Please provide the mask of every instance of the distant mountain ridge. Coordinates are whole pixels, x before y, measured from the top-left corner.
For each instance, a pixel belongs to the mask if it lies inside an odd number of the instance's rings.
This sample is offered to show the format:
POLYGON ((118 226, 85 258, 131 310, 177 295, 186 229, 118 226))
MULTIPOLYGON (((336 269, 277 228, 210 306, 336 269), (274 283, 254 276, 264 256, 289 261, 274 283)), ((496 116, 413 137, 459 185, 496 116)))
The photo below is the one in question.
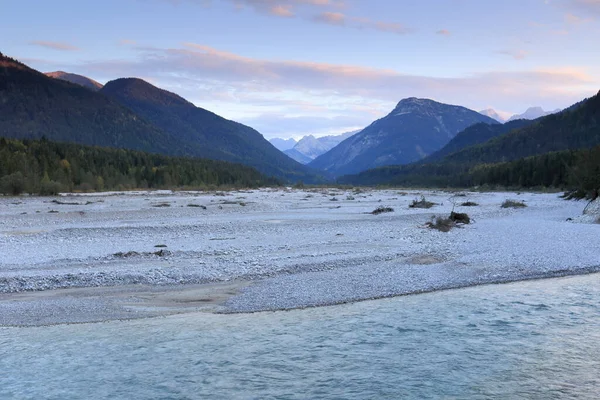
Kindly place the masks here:
POLYGON ((507 119, 502 116, 498 113, 498 112, 491 108, 479 111, 480 114, 487 116, 501 123, 504 123, 507 119))
POLYGON ((54 72, 49 72, 45 73, 45 75, 55 79, 59 79, 80 85, 94 91, 100 90, 104 86, 96 81, 90 78, 80 75, 66 72, 62 71, 56 71, 54 72))
POLYGON ((269 142, 279 150, 283 152, 284 151, 293 148, 294 146, 297 142, 295 139, 291 138, 287 139, 277 138, 271 138, 273 139, 269 139, 269 142))
POLYGON ((541 107, 535 106, 537 107, 531 107, 527 109, 524 113, 520 114, 516 114, 510 117, 507 122, 513 121, 518 119, 522 119, 533 120, 545 116, 556 113, 560 111, 560 108, 553 111, 544 111, 541 107))
POLYGON ((330 150, 346 139, 359 132, 359 130, 344 133, 340 135, 332 135, 319 137, 317 138, 312 135, 305 136, 291 149, 284 151, 285 154, 297 161, 303 164, 307 164, 322 154, 323 154, 330 150))
POLYGON ((464 107, 440 103, 428 99, 408 98, 400 101, 393 111, 353 136, 345 140, 331 150, 315 159, 309 166, 329 173, 335 176, 357 173, 361 171, 386 165, 405 164, 417 161, 440 149, 458 133, 471 125, 481 122, 497 124, 496 120, 464 107))

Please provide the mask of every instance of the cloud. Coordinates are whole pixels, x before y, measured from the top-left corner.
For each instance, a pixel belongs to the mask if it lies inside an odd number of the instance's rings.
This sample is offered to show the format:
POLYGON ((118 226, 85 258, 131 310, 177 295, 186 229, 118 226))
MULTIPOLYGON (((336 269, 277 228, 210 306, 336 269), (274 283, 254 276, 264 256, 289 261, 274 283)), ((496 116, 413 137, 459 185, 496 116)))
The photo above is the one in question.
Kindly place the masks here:
MULTIPOLYGON (((337 26, 344 26, 359 29, 365 29, 398 34, 403 34, 410 33, 412 30, 401 24, 396 22, 379 21, 357 16, 351 16, 339 11, 348 7, 347 1, 341 0, 228 0, 238 9, 250 8, 259 13, 280 17, 290 18, 291 17, 300 16, 316 22, 337 26), (300 8, 308 10, 319 10, 316 14, 306 13, 297 13, 300 8)), ((162 0, 176 4, 186 1, 210 6, 210 2, 206 0, 162 0)))
MULTIPOLYGON (((575 68, 513 72, 482 72, 459 77, 444 78, 403 74, 395 70, 338 64, 298 61, 276 61, 251 58, 199 44, 187 43, 181 48, 141 48, 139 57, 133 61, 92 62, 82 66, 92 71, 114 74, 118 76, 132 76, 141 75, 176 79, 184 78, 217 84, 226 83, 231 86, 251 88, 254 92, 295 91, 310 91, 331 93, 338 96, 355 96, 390 101, 398 100, 402 95, 460 99, 464 96, 479 97, 494 96, 498 93, 542 93, 580 90, 598 84, 585 70, 575 68)), ((512 56, 518 56, 520 52, 506 52, 512 56)))
POLYGON ((583 12, 587 14, 595 14, 596 16, 600 16, 600 0, 563 0, 562 2, 563 6, 569 9, 576 11, 583 12))
POLYGON ((267 137, 283 137, 302 136, 306 134, 312 134, 316 136, 327 134, 343 133, 351 130, 364 128, 369 122, 371 117, 366 118, 362 115, 352 114, 329 117, 311 116, 291 116, 284 113, 268 113, 259 115, 249 118, 242 118, 241 122, 253 127, 267 137))
POLYGON ((403 25, 398 23, 379 21, 372 20, 368 18, 348 16, 339 12, 322 12, 313 18, 314 21, 327 24, 341 26, 346 26, 358 29, 367 29, 399 34, 406 34, 412 31, 403 25))
POLYGON ((81 49, 77 47, 66 43, 60 42, 45 41, 41 41, 37 40, 39 41, 33 41, 28 44, 33 45, 61 51, 78 51, 81 49))
MULTIPOLYGON (((342 0, 228 0, 229 2, 234 4, 236 8, 241 9, 248 7, 259 13, 289 18, 296 15, 295 9, 299 7, 323 9, 321 8, 335 8, 337 9, 345 7, 345 2, 342 0)), ((199 2, 204 5, 210 5, 210 1, 204 0, 176 0, 179 1, 188 1, 197 3, 199 2)), ((174 0, 165 0, 169 2, 174 0)))
POLYGON ((528 54, 528 52, 523 50, 504 50, 496 52, 499 54, 506 55, 511 57, 516 60, 522 60, 526 58, 528 54))
POLYGON ((547 109, 563 108, 596 93, 600 82, 585 69, 576 67, 514 71, 495 71, 477 72, 451 77, 441 77, 405 74, 395 70, 339 64, 285 60, 257 59, 200 44, 187 43, 177 48, 136 48, 138 53, 135 59, 92 62, 56 67, 69 70, 103 81, 125 76, 137 76, 152 80, 156 85, 179 94, 200 106, 232 119, 247 123, 267 135, 276 135, 284 130, 299 135, 313 133, 318 134, 332 132, 337 128, 350 130, 364 126, 390 111, 399 100, 406 97, 430 98, 445 103, 462 105, 477 110, 492 104, 498 109, 518 111, 537 104, 547 109))
POLYGON ((450 36, 451 36, 451 32, 450 31, 445 29, 441 29, 436 32, 437 35, 450 36))
POLYGON ((314 17, 315 21, 333 25, 344 25, 346 21, 346 17, 344 14, 336 12, 323 12, 314 17))
POLYGON ((271 7, 270 12, 272 14, 281 17, 292 17, 295 15, 294 14, 291 10, 291 6, 279 5, 274 5, 276 6, 271 7))
POLYGON ((117 43, 122 46, 132 46, 137 44, 137 42, 133 40, 126 39, 122 39, 117 43))
POLYGON ((592 21, 592 19, 590 18, 585 18, 579 17, 570 13, 566 13, 565 18, 566 22, 571 25, 580 25, 592 21))

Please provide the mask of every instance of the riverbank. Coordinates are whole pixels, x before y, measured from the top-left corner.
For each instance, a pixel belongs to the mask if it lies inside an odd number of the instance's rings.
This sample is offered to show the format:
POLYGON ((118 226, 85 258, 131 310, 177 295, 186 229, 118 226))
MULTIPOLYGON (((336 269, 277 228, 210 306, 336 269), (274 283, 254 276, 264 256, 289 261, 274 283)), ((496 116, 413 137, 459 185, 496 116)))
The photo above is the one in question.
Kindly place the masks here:
POLYGON ((0 198, 0 325, 40 325, 151 317, 196 311, 230 313, 311 307, 481 284, 588 273, 600 270, 595 243, 600 226, 579 217, 586 203, 561 200, 557 194, 511 193, 456 193, 389 190, 292 189, 208 193, 180 192, 145 192, 63 196, 55 198, 0 198), (445 233, 424 226, 435 216, 447 216, 451 210, 468 213, 473 222, 445 233), (429 209, 409 208, 412 201, 422 197, 437 204, 429 209), (524 202, 528 207, 516 209, 500 208, 506 198, 524 202), (383 205, 395 211, 374 215, 370 212, 383 205), (467 201, 478 206, 460 206, 467 201))

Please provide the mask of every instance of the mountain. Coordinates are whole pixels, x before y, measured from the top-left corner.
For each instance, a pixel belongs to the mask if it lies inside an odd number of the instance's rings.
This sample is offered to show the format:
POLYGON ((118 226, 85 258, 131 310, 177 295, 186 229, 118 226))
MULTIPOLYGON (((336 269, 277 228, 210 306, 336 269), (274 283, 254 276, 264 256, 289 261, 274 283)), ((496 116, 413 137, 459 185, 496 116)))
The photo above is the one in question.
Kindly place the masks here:
POLYGON ((0 54, 0 136, 19 139, 38 139, 44 137, 54 141, 123 148, 166 154, 173 154, 172 147, 173 138, 121 105, 101 94, 72 83, 48 77, 15 60, 0 54))
POLYGON ((286 150, 283 152, 289 157, 298 162, 305 165, 313 161, 313 158, 311 158, 305 155, 294 148, 286 150))
POLYGON ((269 140, 270 143, 278 149, 278 150, 283 151, 293 148, 296 143, 297 143, 295 139, 291 138, 287 139, 275 138, 269 140))
POLYGON ((0 137, 21 139, 38 139, 43 137, 53 141, 129 149, 174 156, 201 157, 239 163, 254 167, 264 174, 288 180, 309 182, 318 181, 317 174, 281 153, 253 129, 197 107, 178 96, 155 87, 139 79, 124 79, 110 82, 97 92, 63 80, 51 78, 17 61, 0 54, 0 137))
POLYGON ((336 146, 344 140, 359 132, 360 131, 353 131, 338 135, 330 135, 317 138, 312 135, 305 136, 291 149, 284 151, 285 154, 297 161, 303 164, 307 164, 322 154, 323 154, 336 146))
POLYGON ((329 173, 335 176, 350 174, 385 165, 406 164, 419 160, 440 149, 452 139, 457 133, 474 124, 481 122, 496 124, 495 120, 463 107, 444 104, 427 99, 408 98, 400 101, 394 110, 385 117, 374 122, 369 126, 311 162, 309 166, 329 173))
POLYGON ((446 157, 449 162, 476 163, 502 162, 557 151, 572 149, 589 148, 600 144, 600 93, 571 108, 537 119, 532 124, 495 138, 481 145, 468 147, 446 157))
POLYGON ((524 113, 511 116, 508 120, 509 121, 520 119, 534 120, 535 119, 552 114, 560 111, 559 109, 552 111, 545 111, 540 107, 529 107, 524 113))
POLYGON ((507 120, 506 119, 493 109, 489 108, 491 109, 486 109, 478 112, 481 114, 487 116, 497 121, 498 122, 503 123, 507 120))
MULTIPOLYGON (((338 183, 371 185, 382 184, 428 186, 469 186, 486 184, 511 186, 554 186, 565 183, 568 176, 576 176, 577 186, 585 187, 589 182, 577 174, 597 177, 598 173, 589 154, 598 154, 598 150, 590 151, 594 146, 600 146, 600 91, 597 95, 557 113, 542 117, 534 121, 510 121, 503 126, 490 129, 496 133, 519 124, 526 124, 508 131, 485 142, 468 146, 438 158, 434 155, 420 163, 383 167, 340 178, 338 183)), ((472 136, 472 132, 484 133, 485 129, 482 125, 476 125, 460 133, 456 138, 472 136)))
POLYGON ((123 78, 108 82, 100 91, 100 93, 118 102, 149 122, 171 135, 176 140, 172 145, 178 147, 187 154, 200 157, 240 163, 254 167, 263 173, 291 180, 302 180, 309 182, 316 179, 316 174, 308 168, 287 157, 270 143, 257 131, 247 126, 226 119, 194 105, 176 94, 163 90, 137 78, 123 78))
POLYGON ((62 71, 57 71, 55 72, 49 72, 45 73, 45 75, 56 79, 60 79, 66 81, 83 86, 91 90, 96 91, 100 90, 103 85, 90 78, 80 75, 69 73, 62 71))
POLYGON ((533 121, 521 119, 508 122, 501 124, 492 124, 480 123, 473 125, 458 133, 448 144, 438 151, 420 161, 422 163, 429 163, 443 158, 446 156, 471 146, 484 143, 495 137, 500 136, 514 130, 533 124, 533 121))

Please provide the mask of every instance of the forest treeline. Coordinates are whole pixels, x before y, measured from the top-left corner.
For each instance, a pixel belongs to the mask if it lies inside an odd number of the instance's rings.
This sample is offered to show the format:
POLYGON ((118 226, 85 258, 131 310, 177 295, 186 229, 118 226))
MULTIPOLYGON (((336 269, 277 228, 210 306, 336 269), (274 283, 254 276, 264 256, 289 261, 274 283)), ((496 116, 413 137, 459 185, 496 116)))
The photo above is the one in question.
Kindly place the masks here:
POLYGON ((357 175, 339 178, 339 183, 373 185, 439 187, 461 187, 465 188, 480 186, 511 188, 553 188, 579 192, 579 196, 597 196, 600 188, 600 145, 589 149, 567 150, 528 157, 508 162, 479 164, 475 165, 462 163, 443 162, 430 164, 415 164, 400 166, 384 167, 367 171, 357 175))
POLYGON ((12 195, 27 193, 47 195, 65 191, 93 191, 143 189, 184 188, 205 189, 224 186, 231 187, 256 187, 281 185, 279 180, 265 176, 253 168, 233 163, 205 159, 172 157, 130 150, 106 148, 54 142, 43 139, 39 140, 21 140, 0 138, 0 193, 12 195))

